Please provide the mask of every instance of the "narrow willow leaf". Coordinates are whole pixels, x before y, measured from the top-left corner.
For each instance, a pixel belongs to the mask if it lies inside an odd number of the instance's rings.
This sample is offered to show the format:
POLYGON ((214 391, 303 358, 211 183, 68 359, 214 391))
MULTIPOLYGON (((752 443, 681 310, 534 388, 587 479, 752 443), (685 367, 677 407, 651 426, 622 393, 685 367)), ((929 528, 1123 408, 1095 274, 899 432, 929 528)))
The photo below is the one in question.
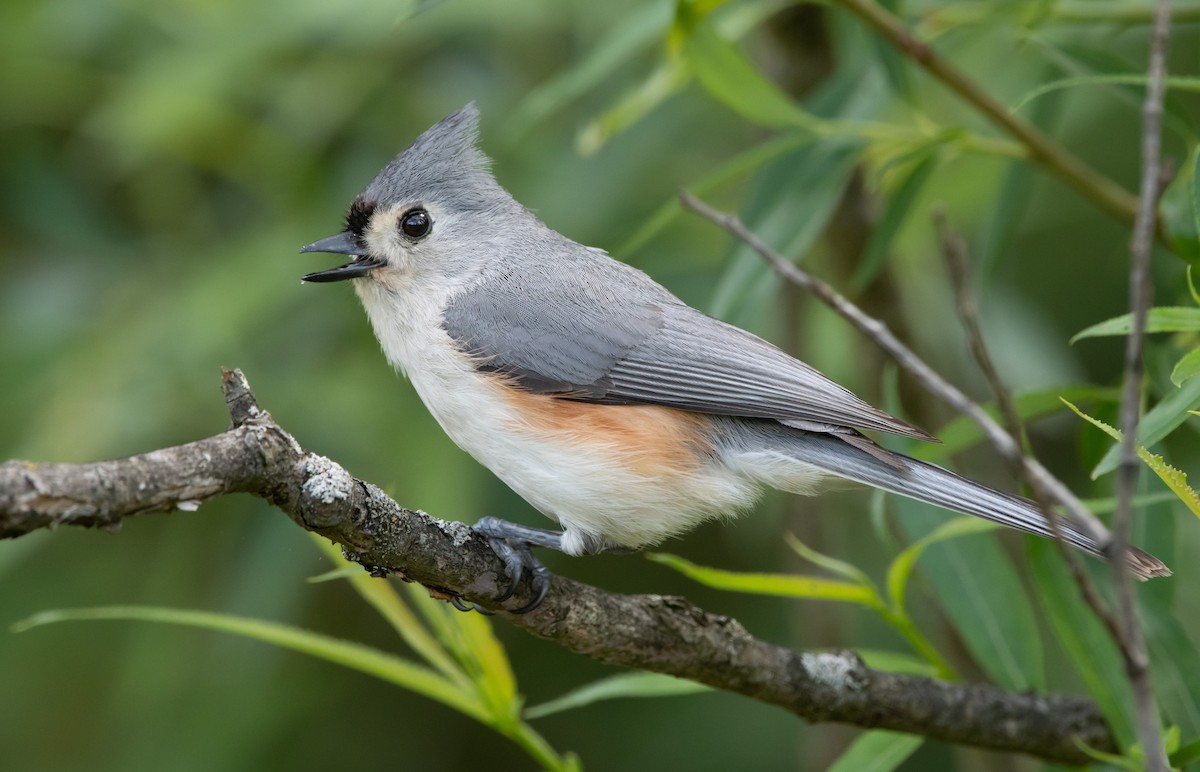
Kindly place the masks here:
POLYGON ((927 149, 928 155, 916 163, 888 201, 885 214, 873 230, 858 267, 851 281, 851 287, 856 291, 862 291, 871 283, 886 261, 896 234, 907 220, 913 205, 937 165, 936 147, 927 149))
POLYGON ((798 575, 736 572, 700 566, 674 555, 663 553, 647 553, 648 558, 673 569, 698 582, 717 589, 756 594, 848 602, 875 608, 882 607, 882 601, 873 590, 855 583, 798 575))
MULTIPOLYGON (((1114 403, 1120 400, 1120 389, 1085 385, 1057 387, 1014 395, 1014 401, 1018 416, 1023 423, 1061 411, 1063 398, 1074 402, 1099 402, 1114 403)), ((912 453, 924 460, 934 462, 943 461, 953 455, 984 441, 987 437, 977 423, 965 416, 960 416, 941 428, 937 433, 942 442, 936 445, 923 443, 912 453)), ((983 406, 985 411, 995 419, 1000 420, 1000 410, 994 401, 983 406)))
POLYGON ((684 56, 697 79, 711 95, 750 121, 773 128, 790 125, 814 129, 820 121, 797 105, 747 61, 738 49, 721 35, 709 17, 695 23, 688 33, 683 46, 684 56))
MULTIPOLYGON (((811 134, 800 132, 790 132, 774 138, 739 154, 726 161, 687 187, 688 191, 699 197, 703 197, 741 175, 748 173, 783 154, 812 143, 815 139, 811 134)), ((615 251, 614 256, 622 258, 639 248, 664 229, 683 209, 678 196, 672 196, 670 200, 661 206, 615 251)))
POLYGON ((699 683, 662 674, 641 671, 619 674, 599 680, 572 690, 557 698, 525 709, 523 713, 526 719, 537 719, 557 713, 590 705, 599 701, 621 698, 638 697, 660 697, 693 694, 711 691, 711 687, 699 683))
MULTIPOLYGON (((1158 207, 1158 214, 1164 234, 1173 252, 1189 263, 1188 283, 1191 290, 1190 266, 1200 261, 1200 226, 1197 216, 1196 164, 1200 159, 1200 148, 1194 148, 1191 157, 1184 163, 1161 195, 1158 207)), ((1193 291, 1193 299, 1200 304, 1193 291)))
POLYGON ((1173 768, 1182 768, 1189 764, 1200 760, 1200 740, 1196 740, 1183 746, 1169 756, 1169 762, 1173 768))
POLYGON ((278 623, 229 615, 155 607, 113 606, 43 611, 15 624, 12 630, 22 632, 37 626, 65 621, 102 620, 148 621, 189 626, 229 633, 269 643, 303 653, 368 674, 431 698, 485 723, 489 723, 489 718, 474 696, 430 669, 371 647, 278 623))
POLYGON ((341 547, 314 533, 308 532, 312 541, 338 568, 328 573, 333 573, 355 569, 346 574, 351 586, 393 629, 411 649, 448 678, 465 688, 470 688, 470 681, 444 648, 430 633, 411 610, 397 594, 394 585, 371 576, 360 566, 351 564, 343 558, 341 547))
MULTIPOLYGON (((1200 497, 1186 482, 1187 477, 1185 473, 1167 464, 1161 456, 1152 454, 1138 442, 1135 447, 1139 458, 1157 474, 1176 496, 1195 514, 1200 518, 1200 497)), ((1079 416, 1103 431, 1119 443, 1123 435, 1119 430, 1082 412, 1074 404, 1063 401, 1079 416)))
POLYGON ((1180 359, 1174 367, 1170 377, 1171 381, 1176 387, 1180 387, 1184 382, 1193 378, 1200 374, 1200 347, 1194 349, 1180 359))
MULTIPOLYGON (((936 545, 921 556, 920 569, 973 658, 997 684, 1013 690, 1039 689, 1045 686, 1041 637, 1028 593, 1009 556, 994 537, 961 538, 952 544, 936 545)), ((924 504, 897 497, 892 504, 901 528, 911 539, 918 540, 933 532, 930 523, 945 524, 945 515, 924 504)))
POLYGON ((855 649, 855 653, 860 657, 867 666, 873 669, 890 672, 924 676, 933 678, 938 676, 938 669, 927 660, 908 654, 897 652, 866 649, 855 649))
MULTIPOLYGON (((1200 308, 1188 307, 1156 307, 1150 309, 1147 317, 1146 328, 1147 333, 1200 331, 1200 308)), ((1086 328, 1070 338, 1071 345, 1084 338, 1128 335, 1132 328, 1132 315, 1124 314, 1086 328)))
POLYGON ((689 76, 686 66, 679 58, 670 58, 654 69, 631 90, 622 95, 615 104, 590 121, 581 129, 576 138, 577 151, 584 155, 593 155, 599 152, 612 138, 630 127, 687 84, 689 76))
POLYGON ((1075 585, 1055 545, 1047 539, 1027 539, 1032 574, 1038 588, 1037 597, 1058 640, 1112 729, 1119 746, 1126 749, 1135 739, 1131 708, 1133 702, 1120 655, 1107 631, 1080 599, 1075 585))
MULTIPOLYGON (((1083 506, 1094 514, 1100 515, 1111 514, 1117 509, 1118 503, 1116 497, 1106 497, 1102 498, 1080 499, 1083 506)), ((1173 502, 1177 500, 1177 496, 1172 491, 1161 491, 1156 493, 1133 496, 1132 503, 1135 508, 1147 507, 1166 502, 1173 502)))
MULTIPOLYGON (((1129 73, 1127 74, 1107 74, 1089 75, 1066 78, 1043 84, 1027 93, 1012 108, 1012 112, 1017 112, 1029 102, 1045 94, 1061 89, 1087 85, 1133 85, 1144 86, 1147 80, 1146 74, 1129 73)), ((1179 90, 1193 92, 1200 91, 1200 78, 1183 76, 1170 76, 1165 79, 1164 84, 1168 90, 1179 90)))
POLYGON ((905 762, 923 743, 926 738, 916 735, 878 730, 863 732, 828 769, 832 772, 891 772, 905 762))
POLYGON ((990 531, 1000 527, 997 523, 976 518, 959 517, 946 522, 902 551, 892 562, 887 573, 886 585, 889 599, 894 609, 903 609, 905 605, 905 594, 908 581, 917 561, 928 547, 937 543, 958 537, 990 531))
POLYGON ((1166 715, 1189 736, 1200 736, 1200 672, 1200 653, 1188 633, 1176 618, 1168 604, 1152 594, 1146 593, 1139 598, 1156 695, 1166 715))
POLYGON ((787 533, 784 538, 789 547, 804 559, 833 573, 837 574, 850 581, 860 585, 873 588, 873 583, 865 573, 852 564, 823 554, 804 544, 793 534, 787 533))
POLYGON ((673 10, 670 4, 658 2, 647 4, 620 19, 619 23, 577 60, 549 80, 530 91, 508 115, 505 127, 505 135, 509 141, 525 133, 547 116, 591 90, 596 89, 611 78, 613 71, 626 65, 638 52, 648 48, 662 38, 671 21, 673 10))
MULTIPOLYGON (((807 145, 780 157, 762 169, 742 207, 742 219, 751 230, 782 254, 800 256, 807 253, 820 236, 836 210, 861 158, 862 147, 858 142, 829 141, 807 145)), ((737 244, 727 269, 716 286, 709 311, 712 315, 746 325, 754 322, 745 315, 766 308, 778 285, 778 279, 762 258, 743 244, 737 244)))
MULTIPOLYGON (((1200 379, 1190 379, 1180 388, 1163 399, 1144 415, 1139 423, 1137 437, 1139 455, 1151 445, 1160 441, 1185 421, 1200 398, 1200 379)), ((1092 472, 1093 479, 1116 469, 1119 463, 1119 432, 1116 441, 1092 472)), ((1069 402, 1065 402, 1077 413, 1110 435, 1117 430, 1082 413, 1069 402)))

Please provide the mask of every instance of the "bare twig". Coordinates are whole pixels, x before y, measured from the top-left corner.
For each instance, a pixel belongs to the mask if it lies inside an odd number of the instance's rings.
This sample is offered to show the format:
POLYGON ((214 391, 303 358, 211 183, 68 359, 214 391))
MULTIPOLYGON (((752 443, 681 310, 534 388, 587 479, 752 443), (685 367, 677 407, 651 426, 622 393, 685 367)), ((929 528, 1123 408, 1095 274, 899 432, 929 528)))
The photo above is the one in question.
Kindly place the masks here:
MULTIPOLYGON (((949 228, 943 208, 934 211, 935 225, 953 284, 959 317, 968 339, 969 347, 996 398, 1007 432, 1027 447, 1024 428, 1010 391, 1005 384, 989 354, 978 321, 974 297, 970 285, 966 244, 960 235, 949 228)), ((1113 638, 1120 645, 1120 632, 1116 618, 1084 569, 1078 553, 1070 546, 1060 528, 1059 517, 1047 492, 1030 472, 1031 452, 1022 455, 1020 463, 1010 464, 1016 476, 1025 482, 1054 533, 1056 544, 1082 597, 1113 638)))
POLYGON ((1127 340, 1120 418, 1122 435, 1117 483, 1117 501, 1111 557, 1117 571, 1116 594, 1121 633, 1119 637, 1127 671, 1133 690, 1139 739, 1146 755, 1147 768, 1153 772, 1167 771, 1168 763, 1160 736, 1161 727, 1150 681, 1148 655, 1138 616, 1138 608, 1127 559, 1133 514, 1132 500, 1140 468, 1136 447, 1144 372, 1143 351, 1147 315, 1152 301, 1152 288, 1149 271, 1160 192, 1160 142, 1166 69, 1165 55, 1170 25, 1170 2, 1158 0, 1148 68, 1148 80, 1143 112, 1140 202, 1131 242, 1130 297, 1132 328, 1127 340))
POLYGON ((1138 211, 1137 200, 1125 189, 1093 168, 1036 127, 1020 118, 971 79, 937 54, 929 45, 914 37, 897 17, 874 0, 835 0, 838 4, 856 14, 906 56, 911 59, 1028 148, 1032 160, 1126 223, 1133 223, 1138 211))
MULTIPOLYGON (((1097 707, 1090 700, 1059 695, 1006 693, 995 688, 871 670, 852 651, 797 652, 755 639, 737 621, 705 612, 684 599, 654 595, 619 595, 557 576, 544 603, 529 615, 503 614, 515 626, 602 662, 672 674, 779 706, 811 722, 836 722, 915 733, 951 742, 1027 754, 1074 765, 1088 760, 1076 743, 1111 752, 1116 744, 1097 707)), ((442 597, 457 595, 497 611, 505 610, 492 601, 505 581, 501 560, 466 526, 400 507, 374 485, 358 480, 332 460, 307 452, 256 403, 242 374, 226 372, 225 391, 234 425, 229 431, 203 440, 124 459, 88 464, 34 464, 11 462, 0 466, 0 535, 11 537, 61 525, 112 526, 143 512, 196 508, 200 503, 230 492, 246 492, 273 503, 300 525, 341 545, 348 556, 379 575, 394 573, 423 584, 442 597)), ((528 601, 525 588, 503 605, 515 608, 528 601)))
MULTIPOLYGON (((800 269, 773 250, 745 226, 737 217, 714 209, 685 191, 679 195, 683 205, 723 228, 756 252, 783 278, 807 290, 840 315, 887 353, 904 369, 914 376, 927 390, 981 427, 989 441, 1010 464, 1027 463, 1031 476, 1051 500, 1065 507, 1081 529, 1098 544, 1107 545, 1111 539, 1108 531, 1065 485, 1034 459, 1025 460, 1019 443, 976 403, 947 381, 898 339, 884 323, 868 315, 823 281, 800 269)), ((1134 568, 1143 578, 1170 575, 1170 570, 1153 556, 1139 552, 1134 554, 1139 562, 1134 568)))

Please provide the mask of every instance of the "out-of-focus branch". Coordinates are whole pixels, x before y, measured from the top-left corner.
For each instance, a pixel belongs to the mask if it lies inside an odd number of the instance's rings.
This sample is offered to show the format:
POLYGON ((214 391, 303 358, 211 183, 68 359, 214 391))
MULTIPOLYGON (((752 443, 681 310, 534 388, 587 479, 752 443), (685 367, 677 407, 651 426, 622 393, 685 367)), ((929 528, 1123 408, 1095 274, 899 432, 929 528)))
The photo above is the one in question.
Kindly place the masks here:
MULTIPOLYGON (((1097 707, 1086 699, 1050 694, 1010 694, 991 687, 871 670, 852 652, 796 652, 756 639, 732 618, 710 614, 681 598, 652 595, 619 595, 557 576, 543 604, 527 615, 504 614, 513 625, 602 662, 670 674, 774 704, 812 722, 835 722, 914 733, 950 742, 1028 754, 1065 764, 1088 761, 1078 744, 1111 751, 1115 743, 1097 707)), ((10 538, 59 525, 118 526, 125 518, 146 512, 195 509, 203 502, 227 493, 246 492, 273 503, 301 526, 340 544, 348 556, 380 576, 392 573, 422 584, 441 597, 459 596, 493 610, 505 611, 491 600, 506 581, 502 562, 468 526, 402 508, 375 486, 357 479, 329 459, 307 452, 257 404, 241 371, 225 372, 224 387, 234 426, 225 433, 185 445, 118 460, 87 464, 37 464, 10 462, 0 466, 0 535, 10 538)), ((516 609, 530 600, 525 587, 503 606, 516 609)))
MULTIPOLYGON (((966 243, 959 234, 950 229, 944 210, 939 208, 934 213, 935 227, 953 284, 959 318, 967 337, 969 348, 996 398, 1007 431, 1024 444, 1025 432, 1011 393, 1001 377, 987 349, 978 320, 976 306, 970 284, 966 243)), ((1115 617, 1084 569, 1078 554, 1069 544, 1061 531, 1058 516, 1046 491, 1030 473, 1029 455, 1024 455, 1020 463, 1012 465, 1015 474, 1027 484, 1054 533, 1056 543, 1083 598, 1119 646, 1121 633, 1115 617)))
POLYGON ((875 0, 835 0, 836 4, 854 13, 896 48, 978 110, 994 123, 1028 148, 1031 160, 1073 187, 1086 197, 1127 223, 1132 224, 1137 216, 1138 200, 1115 182, 1102 174, 1036 127, 1017 116, 976 82, 944 59, 929 45, 913 36, 898 18, 875 0))
MULTIPOLYGON (((723 228, 760 255, 781 277, 805 289, 844 318, 891 356, 901 367, 912 375, 931 393, 980 426, 990 442, 1009 463, 1027 465, 1030 475, 1054 502, 1065 507, 1082 529, 1099 544, 1106 545, 1112 540, 1107 530, 1070 490, 1035 459, 1025 457, 1020 444, 981 407, 939 374, 899 340, 885 324, 867 314, 823 281, 800 269, 773 250, 752 232, 735 216, 716 210, 684 191, 680 197, 684 206, 723 228)), ((1154 557, 1142 552, 1131 553, 1138 561, 1134 568, 1142 578, 1170 575, 1169 569, 1154 557)))
POLYGON ((1170 4, 1168 0, 1158 0, 1148 66, 1147 87, 1143 110, 1142 141, 1142 164, 1139 206, 1131 242, 1130 297, 1132 328, 1127 340, 1120 417, 1122 434, 1117 483, 1117 509, 1114 518, 1114 537, 1111 555, 1117 570, 1116 596, 1121 634, 1119 638, 1127 672, 1133 691, 1139 740, 1145 752, 1147 769, 1153 772, 1166 772, 1169 766, 1160 736, 1161 727, 1149 674, 1149 660, 1140 622, 1128 557, 1133 514, 1132 501, 1140 466, 1136 453, 1136 441, 1141 409, 1141 396, 1144 377, 1143 349, 1147 316, 1152 300, 1152 288, 1149 271, 1161 189, 1161 130, 1166 72, 1166 49, 1170 26, 1170 4))

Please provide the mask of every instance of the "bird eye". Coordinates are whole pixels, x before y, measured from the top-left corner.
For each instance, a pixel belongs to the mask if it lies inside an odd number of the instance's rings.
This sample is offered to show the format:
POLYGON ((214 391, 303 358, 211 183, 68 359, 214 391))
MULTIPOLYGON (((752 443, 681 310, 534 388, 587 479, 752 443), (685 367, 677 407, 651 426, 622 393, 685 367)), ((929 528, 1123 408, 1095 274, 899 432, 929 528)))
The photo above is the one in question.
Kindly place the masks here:
POLYGON ((407 236, 414 239, 422 238, 428 234, 432 225, 432 221, 427 211, 423 209, 418 208, 407 211, 401 218, 400 223, 400 227, 403 233, 407 236))

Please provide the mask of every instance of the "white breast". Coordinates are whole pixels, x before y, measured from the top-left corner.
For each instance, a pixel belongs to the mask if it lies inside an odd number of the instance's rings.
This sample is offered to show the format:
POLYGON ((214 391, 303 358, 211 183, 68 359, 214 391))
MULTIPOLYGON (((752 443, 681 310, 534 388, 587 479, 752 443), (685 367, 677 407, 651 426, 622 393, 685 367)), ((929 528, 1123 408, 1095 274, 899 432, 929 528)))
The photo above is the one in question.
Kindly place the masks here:
POLYGON ((606 546, 641 547, 685 531, 709 517, 734 514, 753 503, 759 487, 718 459, 704 469, 684 474, 643 474, 625 463, 618 443, 577 436, 568 431, 547 433, 544 427, 533 427, 505 396, 497 379, 478 373, 469 359, 457 350, 439 322, 449 293, 410 291, 403 294, 403 301, 375 281, 354 282, 387 358, 410 379, 424 403, 452 440, 547 516, 559 522, 564 528, 563 547, 570 554, 592 553, 606 546))

